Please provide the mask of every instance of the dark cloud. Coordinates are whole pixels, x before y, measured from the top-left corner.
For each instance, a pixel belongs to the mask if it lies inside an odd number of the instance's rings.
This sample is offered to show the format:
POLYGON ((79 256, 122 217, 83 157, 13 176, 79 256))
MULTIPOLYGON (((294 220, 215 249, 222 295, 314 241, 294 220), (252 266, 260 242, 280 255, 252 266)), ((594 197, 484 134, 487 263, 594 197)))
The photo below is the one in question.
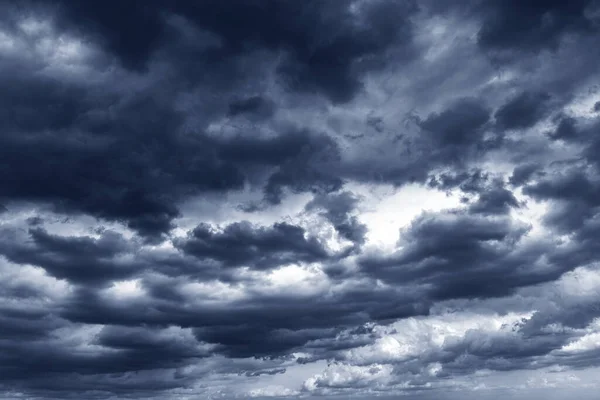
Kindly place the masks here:
POLYGON ((137 69, 143 68, 148 58, 158 45, 164 32, 164 24, 162 20, 163 16, 157 6, 157 2, 153 1, 144 4, 134 1, 125 3, 109 2, 98 4, 83 4, 71 2, 59 3, 59 10, 58 14, 59 22, 67 27, 98 41, 111 52, 117 55, 126 67, 137 69), (135 25, 131 21, 136 21, 135 25))
POLYGON ((265 117, 269 117, 273 112, 274 106, 271 101, 260 96, 253 96, 246 98, 242 99, 233 101, 229 105, 228 115, 233 116, 244 114, 256 114, 261 115, 265 117))
POLYGON ((546 221, 559 230, 569 232, 582 226, 586 220, 594 216, 600 203, 600 187, 596 179, 592 179, 579 169, 572 169, 550 175, 544 179, 523 188, 525 193, 537 199, 553 201, 553 208, 546 217, 546 221))
POLYGON ((187 381, 184 376, 152 382, 152 376, 143 376, 154 370, 171 368, 188 364, 190 360, 206 357, 208 353, 197 348, 193 338, 179 338, 172 333, 139 329, 105 327, 98 336, 96 346, 103 346, 97 350, 86 353, 69 352, 67 343, 54 339, 51 346, 33 342, 25 347, 22 342, 14 341, 8 345, 2 344, 2 381, 11 383, 15 388, 28 387, 34 391, 42 388, 59 397, 68 396, 71 390, 82 391, 93 390, 105 392, 121 392, 128 393, 136 387, 155 392, 177 387, 187 381), (74 380, 69 385, 68 380, 74 380))
POLYGON ((177 118, 172 112, 158 109, 156 103, 149 99, 137 99, 134 103, 124 107, 118 124, 111 123, 101 128, 102 132, 78 132, 41 131, 29 137, 17 134, 3 136, 2 150, 5 163, 0 180, 3 196, 10 199, 23 199, 51 203, 57 211, 83 212, 107 219, 125 221, 130 227, 147 236, 155 236, 168 231, 172 227, 171 220, 179 214, 174 202, 180 195, 176 193, 186 187, 207 190, 219 190, 241 186, 244 179, 242 175, 235 167, 224 165, 213 156, 201 157, 201 153, 208 155, 210 150, 176 134, 177 118), (143 143, 138 141, 144 136, 143 143))
POLYGON ((306 233, 303 228, 285 223, 279 223, 267 228, 255 227, 246 222, 230 224, 220 232, 205 224, 197 227, 189 233, 188 238, 177 243, 177 246, 187 253, 201 259, 214 260, 225 266, 248 266, 259 269, 268 269, 288 263, 322 261, 328 259, 328 252, 316 238, 305 238, 306 233))
POLYGON ((534 125, 549 112, 550 95, 546 93, 540 93, 524 92, 512 98, 495 112, 495 116, 496 122, 501 129, 519 129, 528 128, 534 125))
MULTIPOLYGON (((475 214, 485 214, 489 215, 498 214, 505 214, 509 212, 511 208, 519 208, 520 204, 514 194, 506 186, 502 179, 494 178, 480 170, 465 172, 454 174, 443 173, 437 176, 432 176, 428 182, 428 186, 445 191, 449 191, 453 189, 458 189, 463 192, 466 196, 477 196, 476 200, 469 206, 469 212, 475 214)), ((510 184, 515 184, 514 174, 509 180, 510 184)), ((468 202, 470 197, 463 197, 463 202, 468 202)), ((517 177, 523 179, 518 175, 522 173, 517 170, 517 177)))
MULTIPOLYGON (((20 340, 33 341, 43 339, 47 339, 52 331, 62 325, 59 320, 53 317, 47 312, 39 310, 22 310, 6 308, 3 307, 0 318, 3 328, 1 336, 3 340, 14 341, 22 341, 20 340)), ((15 293, 3 293, 3 297, 26 298, 35 293, 30 292, 23 296, 15 296, 15 293)))
POLYGON ((410 16, 417 9, 410 1, 391 3, 379 1, 363 5, 359 14, 350 11, 350 1, 328 2, 317 0, 303 5, 273 0, 258 2, 251 0, 238 0, 226 5, 218 1, 199 2, 179 0, 166 4, 157 1, 143 2, 106 2, 101 5, 85 5, 68 2, 60 3, 59 20, 66 28, 80 32, 98 42, 117 57, 128 68, 143 69, 154 52, 163 45, 167 37, 165 19, 170 15, 180 15, 200 29, 213 33, 219 40, 219 46, 209 56, 219 60, 236 57, 250 49, 280 52, 285 56, 277 71, 292 90, 321 92, 335 102, 349 101, 361 86, 361 74, 392 46, 410 46, 412 38, 410 16))
POLYGON ((351 215, 359 201, 358 197, 350 192, 342 192, 338 194, 332 194, 317 196, 305 206, 308 211, 316 209, 321 210, 321 214, 330 222, 341 237, 354 243, 359 246, 365 243, 365 236, 367 229, 365 225, 360 223, 355 215, 351 215))
POLYGON ((437 142, 443 147, 459 146, 470 145, 481 140, 483 133, 481 129, 485 123, 489 120, 489 112, 478 99, 459 99, 447 109, 440 113, 431 115, 421 123, 421 127, 432 135, 433 140, 437 142))
MULTIPOLYGON (((135 326, 141 324, 164 326, 176 325, 182 327, 235 329, 236 326, 245 326, 265 332, 264 329, 293 331, 316 328, 330 328, 334 326, 348 326, 364 324, 369 320, 384 320, 428 313, 428 301, 417 299, 418 290, 400 290, 392 288, 375 291, 371 290, 372 282, 366 282, 347 291, 328 297, 317 294, 303 297, 295 293, 259 293, 247 299, 233 299, 224 306, 207 302, 201 307, 188 308, 180 299, 150 298, 144 302, 138 303, 107 298, 101 293, 91 288, 80 288, 71 292, 60 314, 67 319, 81 323, 135 326), (381 301, 387 301, 388 307, 384 309, 380 308, 381 301), (123 313, 124 309, 130 309, 132 313, 123 313), (387 300, 390 296, 395 298, 391 301, 387 300), (327 319, 320 318, 327 314, 327 319), (318 315, 313 311, 319 309, 318 315)), ((255 342, 257 346, 270 344, 262 342, 255 342)), ((173 281, 165 281, 162 285, 171 285, 173 281)), ((206 281, 207 284, 215 284, 215 281, 206 281)))
MULTIPOLYGON (((371 283, 331 296, 324 296, 320 293, 303 297, 294 293, 272 295, 265 293, 242 299, 218 303, 207 301, 190 308, 181 298, 152 298, 139 302, 124 300, 111 300, 93 289, 81 289, 74 292, 63 305, 60 313, 61 317, 80 324, 95 324, 123 326, 133 329, 140 326, 148 326, 192 328, 198 342, 211 344, 211 353, 235 358, 246 357, 263 357, 271 359, 284 359, 295 351, 313 348, 313 360, 325 358, 332 346, 338 348, 339 344, 327 346, 328 341, 332 340, 346 327, 361 325, 373 320, 383 322, 409 316, 427 314, 428 304, 409 290, 397 290, 393 289, 373 291, 371 283), (381 308, 382 302, 386 304, 385 309, 381 308)), ((344 342, 355 341, 351 334, 344 342)), ((163 285, 173 285, 172 281, 163 285)))
POLYGON ((513 0, 509 1, 494 1, 483 3, 482 11, 483 15, 482 27, 478 36, 478 42, 483 49, 535 52, 547 49, 556 49, 564 35, 571 33, 585 33, 594 28, 594 24, 587 11, 588 6, 592 5, 593 1, 587 0, 578 0, 567 2, 558 0, 544 1, 528 0, 522 1, 513 0))
POLYGON ((354 397, 389 392, 436 396, 501 381, 517 370, 523 378, 560 366, 559 374, 576 374, 598 365, 598 350, 587 341, 598 333, 598 237, 600 233, 600 151, 597 74, 598 57, 590 49, 598 40, 598 1, 361 1, 205 0, 80 2, 33 0, 17 4, 0 0, 0 390, 8 398, 57 399, 88 398, 242 398, 276 394, 354 397))
POLYGON ((339 162, 340 154, 339 148, 334 140, 328 137, 321 137, 316 140, 312 141, 301 147, 297 156, 286 160, 280 165, 278 170, 270 176, 265 187, 265 198, 267 202, 276 204, 281 202, 284 187, 295 193, 299 193, 308 191, 313 193, 320 194, 336 191, 340 189, 344 181, 343 177, 337 176, 330 168, 339 162))
POLYGON ((85 113, 92 105, 85 99, 86 93, 84 89, 74 86, 66 86, 54 81, 33 76, 14 76, 14 70, 11 76, 0 79, 0 86, 5 94, 0 101, 2 108, 1 118, 2 122, 0 126, 2 130, 9 132, 17 130, 26 133, 33 133, 42 130, 52 131, 66 129, 73 126, 81 114, 85 113))
POLYGON ((245 375, 249 377, 252 377, 264 375, 272 375, 283 374, 287 371, 286 370, 285 368, 280 368, 276 369, 269 370, 255 371, 247 371, 245 375))
POLYGON ((489 188, 484 189, 480 194, 476 202, 473 203, 470 207, 471 212, 491 215, 496 214, 505 214, 509 212, 511 208, 519 208, 520 204, 512 192, 506 188, 502 182, 496 181, 491 184, 489 188))
POLYGON ((0 244, 0 252, 9 260, 15 263, 36 265, 42 267, 49 274, 58 278, 65 278, 72 282, 101 284, 116 279, 123 279, 135 273, 143 265, 138 261, 122 261, 117 258, 122 255, 129 254, 136 248, 117 233, 105 230, 98 239, 87 236, 73 237, 65 237, 50 234, 42 228, 31 228, 27 239, 11 230, 4 230, 1 235, 0 244))
POLYGON ((566 117, 561 119, 555 131, 549 133, 549 136, 554 140, 570 140, 574 139, 578 132, 576 125, 576 120, 570 117, 566 117))
POLYGON ((378 166, 379 154, 372 154, 372 160, 364 165, 345 165, 341 173, 349 179, 369 182, 388 183, 398 187, 413 183, 424 183, 429 181, 430 186, 439 186, 433 179, 436 175, 449 177, 454 176, 458 177, 477 169, 472 166, 488 153, 496 148, 501 138, 489 131, 490 111, 481 99, 460 97, 453 99, 442 105, 440 112, 432 112, 424 119, 416 115, 407 117, 407 124, 412 126, 413 131, 406 135, 402 134, 390 139, 389 148, 398 149, 396 154, 385 166, 378 166))
POLYGON ((520 186, 529 181, 540 167, 539 165, 535 164, 525 164, 518 166, 513 170, 512 174, 509 179, 509 184, 516 186, 520 186))
MULTIPOLYGON (((271 138, 238 136, 233 138, 216 140, 208 137, 184 135, 180 132, 181 117, 171 110, 163 109, 152 95, 118 108, 116 118, 93 108, 81 114, 67 106, 67 108, 79 122, 64 131, 47 131, 47 122, 42 121, 43 131, 32 132, 29 137, 18 134, 4 136, 2 140, 4 166, 0 176, 2 195, 5 199, 20 199, 51 203, 57 211, 89 213, 98 217, 126 222, 128 226, 148 238, 156 239, 173 227, 172 220, 179 215, 177 202, 194 193, 209 192, 216 193, 240 189, 250 176, 247 164, 261 169, 278 167, 268 180, 265 191, 269 201, 280 202, 284 186, 296 191, 311 190, 315 188, 336 189, 342 180, 323 171, 320 166, 336 155, 336 144, 330 138, 304 131, 284 133, 271 138)), ((75 103, 77 97, 64 90, 57 90, 57 95, 75 103)), ((27 102, 26 112, 39 114, 34 103, 27 102)))
POLYGON ((470 194, 482 192, 489 181, 489 175, 478 169, 473 171, 454 173, 442 173, 436 176, 432 176, 427 184, 431 187, 446 191, 457 188, 459 188, 462 192, 470 194))
POLYGON ((176 336, 177 332, 172 333, 167 330, 163 331, 140 328, 136 328, 113 326, 105 326, 96 338, 97 344, 104 347, 121 351, 124 358, 120 366, 128 370, 134 370, 148 368, 152 369, 158 367, 169 368, 168 362, 185 364, 185 360, 191 358, 205 357, 210 353, 203 349, 194 341, 192 336, 176 336))
POLYGON ((556 279, 569 267, 565 265, 543 265, 542 255, 549 250, 547 244, 521 245, 521 241, 529 227, 514 223, 506 217, 476 215, 481 211, 485 214, 505 214, 507 205, 503 203, 505 194, 500 192, 500 201, 493 196, 475 204, 471 208, 472 215, 462 212, 426 213, 413 221, 410 227, 403 233, 401 241, 402 250, 389 257, 367 257, 361 261, 363 272, 392 283, 399 282, 410 282, 427 285, 431 288, 431 296, 438 299, 502 296, 509 294, 516 288, 556 279), (524 266, 540 264, 538 267, 527 270, 524 266))
MULTIPOLYGON (((246 162, 261 166, 278 167, 269 179, 265 191, 269 202, 280 202, 283 187, 293 191, 318 190, 334 190, 340 187, 342 180, 325 172, 320 164, 335 160, 336 142, 327 137, 302 133, 282 134, 270 139, 253 136, 215 140, 199 133, 193 136, 182 135, 182 115, 169 107, 169 87, 120 102, 116 94, 79 85, 65 84, 31 74, 14 75, 22 71, 12 69, 1 82, 7 103, 3 109, 6 116, 4 129, 15 133, 4 137, 2 143, 5 165, 1 183, 3 196, 10 199, 24 199, 51 203, 60 211, 81 212, 112 220, 123 221, 146 237, 155 240, 173 227, 171 221, 179 215, 177 204, 184 196, 196 192, 218 192, 240 189, 248 177, 243 166, 246 162), (18 132, 29 132, 27 138, 18 132), (111 106, 111 114, 103 110, 111 106)), ((175 9, 160 10, 154 2, 143 5, 134 2, 123 5, 118 18, 112 18, 114 8, 109 4, 86 6, 69 3, 61 3, 58 22, 99 37, 106 46, 136 68, 147 59, 161 34, 165 13, 187 12, 186 16, 203 28, 211 30, 227 39, 227 52, 239 53, 242 42, 254 36, 235 24, 216 25, 209 15, 226 13, 234 20, 254 14, 261 17, 245 27, 257 33, 254 40, 268 48, 288 50, 297 55, 310 47, 304 40, 320 44, 323 38, 296 36, 281 27, 294 25, 283 21, 295 15, 291 4, 275 3, 259 6, 244 2, 225 11, 216 2, 199 5, 183 2, 172 5, 175 9), (283 20, 279 22, 267 17, 270 13, 283 20), (130 20, 142 21, 131 25, 130 20)), ((273 105, 261 95, 231 100, 228 110, 229 115, 252 112, 269 118, 273 105)), ((372 51, 371 47, 344 50, 341 43, 340 52, 350 51, 339 68, 350 68, 351 60, 372 51)), ((327 5, 316 2, 307 11, 307 18, 322 18, 319 10, 327 5)), ((328 68, 308 54, 300 56, 317 69, 328 68)), ((374 5, 369 18, 382 18, 386 15, 374 9, 385 5, 374 5)), ((327 12, 334 15, 349 5, 341 3, 327 12)), ((333 74, 345 80, 354 80, 349 71, 333 74)), ((326 52, 334 56, 337 44, 326 52)))
MULTIPOLYGON (((460 343, 452 344, 448 344, 445 350, 458 354, 468 354, 471 358, 470 363, 474 364, 480 367, 484 366, 498 369, 502 368, 500 359, 518 359, 544 355, 551 351, 561 347, 564 343, 564 339, 557 335, 539 335, 532 338, 527 338, 517 334, 502 335, 491 340, 484 332, 478 331, 470 331, 460 343)), ((461 362, 457 360, 453 368, 457 368, 461 362)), ((469 362, 464 362, 465 367, 469 362)), ((450 368, 453 367, 451 363, 450 368)))
POLYGON ((218 153, 221 159, 243 168, 261 166, 276 167, 276 171, 270 175, 264 187, 265 202, 275 204, 280 203, 284 194, 284 188, 296 193, 307 191, 311 192, 324 193, 340 189, 344 179, 333 174, 328 168, 339 161, 339 148, 335 140, 326 135, 305 131, 292 131, 273 137, 261 138, 238 136, 231 140, 225 141, 218 144, 218 153))
POLYGON ((239 357, 250 357, 254 356, 261 357, 265 356, 272 357, 276 357, 294 349, 299 348, 313 339, 336 335, 334 330, 327 330, 310 329, 302 330, 275 329, 265 326, 236 324, 232 326, 218 326, 195 329, 196 336, 200 339, 207 342, 218 344, 217 351, 221 351, 228 356, 239 357))

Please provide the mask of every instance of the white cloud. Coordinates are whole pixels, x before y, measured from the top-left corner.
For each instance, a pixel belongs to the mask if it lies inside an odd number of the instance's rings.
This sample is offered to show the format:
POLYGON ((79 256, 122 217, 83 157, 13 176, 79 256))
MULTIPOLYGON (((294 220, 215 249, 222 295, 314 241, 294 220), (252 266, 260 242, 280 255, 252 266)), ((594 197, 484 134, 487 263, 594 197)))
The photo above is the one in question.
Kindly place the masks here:
POLYGON ((342 352, 344 359, 352 363, 363 364, 380 363, 398 363, 434 351, 442 349, 444 345, 461 341, 469 331, 476 331, 491 334, 509 330, 511 325, 525 318, 529 318, 533 313, 518 313, 483 315, 467 313, 458 313, 446 315, 427 317, 414 317, 398 321, 386 327, 376 327, 375 331, 383 335, 372 344, 352 349, 342 352))
POLYGON ((336 363, 326 368, 323 372, 312 377, 306 380, 303 387, 308 391, 314 391, 322 387, 327 388, 354 388, 384 386, 392 380, 392 372, 393 368, 389 365, 374 364, 369 366, 356 366, 345 364, 336 363))
POLYGON ((247 394, 251 397, 284 397, 297 395, 300 392, 281 386, 266 386, 268 387, 254 389, 250 390, 247 394))

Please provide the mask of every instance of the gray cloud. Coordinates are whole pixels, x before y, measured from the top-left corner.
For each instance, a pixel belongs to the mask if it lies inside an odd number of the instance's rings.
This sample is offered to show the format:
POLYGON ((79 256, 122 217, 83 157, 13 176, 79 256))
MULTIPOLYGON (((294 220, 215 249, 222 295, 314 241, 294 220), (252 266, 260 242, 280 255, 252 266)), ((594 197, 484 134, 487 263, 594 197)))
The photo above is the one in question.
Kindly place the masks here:
POLYGON ((423 398, 450 398, 511 389, 511 395, 540 394, 549 383, 560 391, 597 390, 590 376, 597 366, 600 275, 597 270, 600 199, 599 91, 596 87, 598 56, 590 50, 598 40, 599 6, 596 1, 466 1, 261 1, 84 2, 32 0, 19 6, 0 0, 0 391, 16 398, 213 398, 410 395, 423 398))

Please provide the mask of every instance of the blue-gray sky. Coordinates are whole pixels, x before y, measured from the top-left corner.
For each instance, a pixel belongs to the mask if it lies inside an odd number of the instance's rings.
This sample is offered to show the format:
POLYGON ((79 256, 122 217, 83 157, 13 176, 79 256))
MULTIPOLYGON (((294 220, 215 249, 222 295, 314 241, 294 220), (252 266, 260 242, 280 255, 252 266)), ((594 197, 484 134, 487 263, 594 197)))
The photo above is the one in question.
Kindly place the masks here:
POLYGON ((210 0, 0 1, 0 390, 7 399, 117 399, 356 398, 473 399, 594 397, 600 365, 600 70, 600 2, 593 0, 422 0, 210 0))

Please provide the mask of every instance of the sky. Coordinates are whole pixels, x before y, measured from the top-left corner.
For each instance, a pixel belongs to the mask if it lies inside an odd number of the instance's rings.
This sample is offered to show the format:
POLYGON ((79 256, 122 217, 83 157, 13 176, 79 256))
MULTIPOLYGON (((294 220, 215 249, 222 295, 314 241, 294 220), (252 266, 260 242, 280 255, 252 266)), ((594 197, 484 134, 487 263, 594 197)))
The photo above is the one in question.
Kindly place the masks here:
POLYGON ((368 399, 467 400, 595 398, 600 385, 600 151, 600 0, 557 0, 103 0, 0 0, 0 399, 262 399, 368 399))

